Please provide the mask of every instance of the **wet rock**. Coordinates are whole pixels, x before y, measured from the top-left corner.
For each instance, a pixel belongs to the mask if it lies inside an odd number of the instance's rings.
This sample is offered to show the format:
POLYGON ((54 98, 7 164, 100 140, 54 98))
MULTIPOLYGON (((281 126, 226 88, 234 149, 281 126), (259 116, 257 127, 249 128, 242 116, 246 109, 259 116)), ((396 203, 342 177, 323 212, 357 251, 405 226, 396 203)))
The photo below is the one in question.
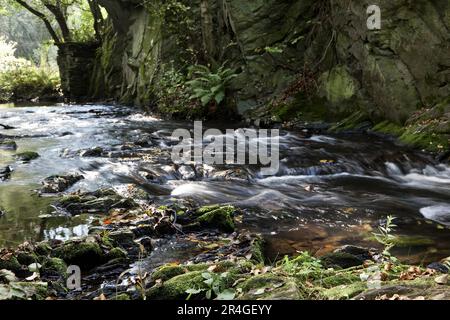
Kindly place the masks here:
POLYGON ((29 162, 35 159, 39 158, 39 154, 35 152, 28 151, 28 152, 19 153, 15 155, 16 159, 20 160, 18 161, 29 162))
POLYGON ((230 206, 220 207, 214 206, 212 207, 206 207, 200 208, 197 212, 198 216, 197 221, 202 227, 212 228, 216 228, 222 231, 227 232, 232 232, 235 230, 235 226, 233 216, 236 208, 230 206))
POLYGON ((9 130, 14 129, 16 128, 8 125, 0 124, 0 128, 1 127, 5 130, 9 130))
POLYGON ((350 245, 347 245, 342 247, 335 250, 334 252, 337 253, 344 253, 352 255, 362 261, 371 260, 373 255, 374 251, 366 248, 350 245))
POLYGON ((84 178, 82 175, 76 174, 72 174, 63 176, 59 175, 51 176, 47 178, 42 182, 43 186, 41 189, 41 193, 58 193, 62 192, 66 190, 84 178))
POLYGON ((359 266, 363 264, 365 260, 357 256, 347 252, 335 252, 324 255, 320 259, 322 264, 327 268, 336 268, 340 269, 340 268, 344 269, 352 267, 359 266))
POLYGON ((80 152, 80 156, 83 157, 100 157, 103 155, 104 151, 104 149, 100 147, 94 147, 80 152))
POLYGON ((82 213, 101 214, 108 214, 111 209, 131 209, 137 206, 135 202, 131 199, 120 196, 113 189, 101 189, 94 192, 76 193, 64 197, 54 205, 59 210, 67 212, 73 215, 84 214, 82 213))
POLYGON ((116 247, 112 249, 107 253, 106 257, 108 261, 116 260, 117 259, 124 260, 128 258, 128 254, 127 253, 124 249, 116 247))
POLYGON ((17 145, 15 141, 6 139, 4 140, 0 140, 0 150, 15 150, 17 149, 17 145))
POLYGON ((11 167, 9 166, 5 166, 7 167, 0 168, 0 181, 4 181, 10 178, 12 171, 13 171, 11 167))
POLYGON ((178 170, 179 174, 180 174, 182 179, 185 180, 192 180, 196 178, 196 174, 193 168, 189 166, 185 165, 182 165, 178 170))
POLYGON ((55 249, 53 252, 53 256, 60 258, 69 264, 77 265, 83 270, 89 270, 96 266, 98 266, 105 262, 106 258, 102 250, 98 244, 93 242, 67 242, 60 247, 55 249))
POLYGON ((435 270, 442 273, 449 273, 450 269, 446 264, 438 262, 434 262, 430 264, 426 267, 429 269, 435 270))

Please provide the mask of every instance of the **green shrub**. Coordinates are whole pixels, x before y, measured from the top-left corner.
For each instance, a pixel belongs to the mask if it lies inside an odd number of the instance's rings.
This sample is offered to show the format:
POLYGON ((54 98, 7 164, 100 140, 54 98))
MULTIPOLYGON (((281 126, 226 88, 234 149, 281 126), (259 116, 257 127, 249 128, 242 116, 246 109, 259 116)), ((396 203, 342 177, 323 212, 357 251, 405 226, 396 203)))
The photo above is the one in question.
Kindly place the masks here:
POLYGON ((59 92, 59 77, 58 72, 42 67, 38 67, 28 60, 14 57, 15 49, 15 44, 6 40, 5 38, 0 37, 0 101, 21 100, 30 100, 37 97, 57 96, 59 92))

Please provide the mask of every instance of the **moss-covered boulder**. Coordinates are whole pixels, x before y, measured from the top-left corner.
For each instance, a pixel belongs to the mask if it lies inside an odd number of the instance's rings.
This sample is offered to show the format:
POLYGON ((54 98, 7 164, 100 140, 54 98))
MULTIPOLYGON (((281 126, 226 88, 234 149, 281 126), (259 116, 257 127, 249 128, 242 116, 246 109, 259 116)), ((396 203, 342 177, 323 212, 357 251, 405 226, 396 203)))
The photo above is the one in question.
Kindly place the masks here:
POLYGON ((6 256, 0 257, 0 270, 3 269, 4 269, 17 273, 22 269, 21 265, 15 256, 11 255, 10 256, 6 256))
POLYGON ((235 229, 234 217, 235 208, 231 206, 217 207, 213 207, 203 207, 197 211, 198 218, 196 220, 202 227, 215 228, 225 232, 233 232, 235 229))
POLYGON ((189 289, 205 289, 207 288, 202 275, 202 271, 195 271, 187 273, 176 276, 161 284, 156 284, 146 292, 146 297, 151 300, 184 300, 189 295, 185 292, 189 289))
POLYGON ((28 151, 26 152, 19 153, 15 155, 16 159, 17 159, 24 162, 29 162, 35 159, 39 158, 39 154, 35 152, 28 151))
POLYGON ((15 141, 7 139, 1 140, 0 138, 0 150, 15 150, 17 149, 17 145, 15 141))
POLYGON ((166 281, 170 279, 183 274, 187 272, 187 270, 185 267, 178 265, 163 265, 153 272, 151 276, 153 280, 159 280, 166 281))
POLYGON ((106 260, 109 261, 119 259, 123 260, 128 258, 128 254, 124 249, 117 247, 116 247, 112 249, 106 254, 106 260))
POLYGON ((83 242, 79 243, 75 242, 69 242, 58 248, 53 251, 53 256, 63 259, 67 263, 77 265, 83 270, 87 270, 99 265, 105 262, 106 257, 102 250, 98 244, 93 242, 83 242))
POLYGON ((40 270, 42 274, 53 274, 55 273, 63 277, 67 276, 67 265, 62 259, 58 258, 46 258, 43 263, 40 270))

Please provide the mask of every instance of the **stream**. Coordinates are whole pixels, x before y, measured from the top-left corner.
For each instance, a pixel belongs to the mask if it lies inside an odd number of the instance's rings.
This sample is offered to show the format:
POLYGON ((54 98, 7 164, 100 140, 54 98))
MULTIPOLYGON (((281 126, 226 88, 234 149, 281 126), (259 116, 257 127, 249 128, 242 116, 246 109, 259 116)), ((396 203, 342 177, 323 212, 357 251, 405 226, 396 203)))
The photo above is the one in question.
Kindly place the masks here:
MULTIPOLYGON (((131 184, 147 191, 152 202, 163 203, 175 198, 188 199, 200 204, 231 204, 244 210, 243 220, 239 227, 254 232, 262 233, 267 241, 267 250, 271 259, 304 250, 311 250, 318 254, 346 244, 377 246, 371 235, 387 215, 395 215, 396 232, 406 240, 393 251, 409 262, 433 261, 450 255, 450 167, 436 162, 428 155, 413 151, 381 138, 364 134, 346 134, 332 135, 312 134, 305 130, 280 132, 280 171, 276 176, 262 177, 258 166, 174 166, 170 157, 170 151, 174 143, 170 136, 176 128, 192 128, 192 123, 160 120, 124 107, 97 105, 16 106, 4 105, 0 107, 0 124, 15 127, 7 130, 0 127, 0 137, 6 136, 17 143, 17 150, 0 150, 0 169, 10 166, 13 170, 10 178, 0 182, 0 209, 5 213, 0 218, 0 247, 14 247, 26 240, 63 239, 86 235, 95 216, 85 215, 75 217, 56 215, 51 205, 58 197, 40 196, 36 192, 42 180, 51 175, 73 172, 82 174, 85 178, 66 191, 92 191, 106 187, 113 187, 120 193, 125 193, 131 184), (36 151, 40 157, 28 163, 19 162, 13 155, 25 151, 36 151), (95 148, 102 151, 97 154, 90 152, 95 148)), ((224 130, 225 124, 210 124, 224 130)))

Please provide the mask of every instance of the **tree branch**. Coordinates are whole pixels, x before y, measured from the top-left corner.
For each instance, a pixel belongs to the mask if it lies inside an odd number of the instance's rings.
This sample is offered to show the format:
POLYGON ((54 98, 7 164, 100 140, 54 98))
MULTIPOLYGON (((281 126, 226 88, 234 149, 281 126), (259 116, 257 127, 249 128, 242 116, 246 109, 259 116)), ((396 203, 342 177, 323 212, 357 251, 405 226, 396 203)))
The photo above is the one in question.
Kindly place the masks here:
POLYGON ((50 22, 45 14, 39 11, 32 7, 27 3, 23 0, 14 0, 34 15, 41 19, 44 23, 48 31, 52 38, 55 42, 55 44, 61 43, 61 40, 54 29, 53 28, 50 22))
POLYGON ((60 27, 63 39, 67 42, 71 41, 71 33, 69 28, 67 24, 66 18, 62 10, 61 11, 61 7, 47 3, 44 3, 44 6, 54 15, 59 26, 60 27))

